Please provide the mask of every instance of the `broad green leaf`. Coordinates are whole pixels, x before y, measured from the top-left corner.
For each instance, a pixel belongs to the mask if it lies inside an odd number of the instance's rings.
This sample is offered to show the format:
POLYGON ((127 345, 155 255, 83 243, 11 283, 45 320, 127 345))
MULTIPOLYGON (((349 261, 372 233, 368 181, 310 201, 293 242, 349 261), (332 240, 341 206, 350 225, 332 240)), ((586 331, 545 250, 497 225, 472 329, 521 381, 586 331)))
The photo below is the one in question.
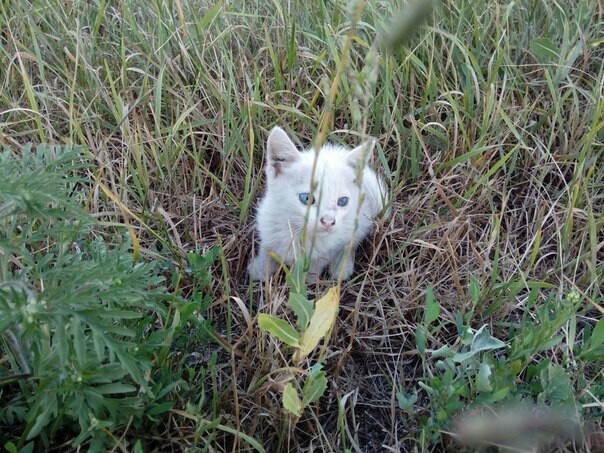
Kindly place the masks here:
POLYGON ((431 356, 433 358, 437 358, 441 357, 448 358, 452 357, 455 353, 451 349, 449 345, 443 345, 443 346, 436 350, 432 351, 431 356))
POLYGON ((486 328, 487 326, 485 325, 476 332, 472 346, 472 350, 480 351, 496 349, 501 348, 506 346, 505 342, 495 338, 490 334, 486 328))
POLYGON ((474 336, 472 330, 469 326, 463 326, 464 331, 463 329, 461 336, 461 344, 465 346, 471 344, 474 338, 474 336))
POLYGON ((424 327, 420 325, 418 325, 416 329, 416 346, 421 356, 424 357, 425 353, 426 341, 426 337, 424 329, 424 327))
POLYGON ((471 346, 469 352, 455 354, 453 357, 453 361, 460 363, 483 351, 498 349, 507 346, 504 342, 493 337, 490 334, 486 329, 486 324, 474 334, 471 346))
POLYGON ((258 324, 261 329, 267 332, 281 341, 291 346, 299 347, 300 335, 288 322, 267 314, 259 314, 258 324))
POLYGON ((289 412, 299 417, 302 415, 303 407, 302 402, 292 384, 288 383, 285 387, 283 393, 283 407, 289 412))
POLYGON ((490 366, 486 362, 482 362, 480 366, 479 371, 477 378, 477 387, 480 392, 488 392, 492 391, 492 387, 489 380, 491 374, 491 370, 490 366))
MULTIPOLYGON (((0 322, 0 333, 4 332, 12 326, 16 321, 15 322, 15 317, 10 315, 7 311, 1 310, 0 309, 0 314, 3 318, 0 322)), ((11 311, 14 312, 14 310, 11 311)))
POLYGON ((36 451, 35 448, 36 444, 35 441, 33 441, 28 443, 24 446, 17 450, 16 446, 11 442, 8 443, 3 446, 10 452, 8 453, 33 453, 36 451))
POLYGON ((304 406, 305 406, 318 400, 324 393, 327 387, 327 380, 325 376, 324 372, 321 371, 316 377, 312 377, 309 375, 306 380, 303 390, 303 402, 304 406))
POLYGON ((155 416, 166 413, 167 412, 174 408, 175 403, 172 401, 167 401, 169 402, 162 403, 154 407, 146 413, 150 416, 155 416))
POLYGON ((313 313, 313 307, 312 302, 307 299, 304 295, 298 293, 290 292, 288 302, 288 306, 293 309, 297 317, 297 325, 301 330, 305 330, 307 328, 313 313))
POLYGON ((56 417, 56 400, 51 397, 52 403, 51 405, 45 407, 43 412, 40 413, 36 418, 36 420, 33 426, 27 435, 27 440, 30 440, 37 436, 42 430, 42 429, 50 423, 51 419, 56 417))
POLYGON ((431 283, 426 290, 426 304, 424 316, 424 324, 428 325, 435 321, 438 317, 440 310, 439 304, 434 295, 433 287, 431 283))
POLYGON ((133 386, 128 384, 118 383, 112 383, 104 385, 93 388, 94 390, 101 394, 119 394, 135 392, 137 388, 133 386))
POLYGON ((590 349, 594 349, 603 344, 604 342, 604 317, 600 318, 593 331, 590 340, 590 349))
POLYGON ((396 394, 397 399, 399 408, 408 412, 413 412, 413 405, 418 399, 417 391, 412 394, 407 394, 402 387, 396 394))
POLYGON ((291 288, 291 292, 302 296, 306 298, 306 271, 308 259, 306 256, 300 256, 296 261, 294 265, 292 270, 286 272, 286 281, 290 288, 291 288))
POLYGON ((559 59, 559 49, 549 38, 543 37, 535 38, 530 42, 530 47, 537 59, 541 63, 547 63, 559 59))
POLYGON ((418 385, 425 390, 428 394, 433 395, 436 393, 434 388, 433 388, 421 381, 418 381, 418 385))
POLYGON ((331 287, 325 295, 316 302, 315 309, 311 319, 307 330, 303 332, 300 341, 300 345, 294 356, 294 362, 298 363, 302 360, 316 347, 319 342, 330 330, 336 318, 339 306, 339 286, 331 287))
POLYGON ((144 453, 144 449, 143 449, 141 440, 139 439, 138 439, 135 444, 133 453, 144 453))
POLYGON ((535 353, 551 349, 560 343, 561 343, 564 338, 562 335, 557 335, 559 336, 555 336, 546 342, 540 345, 539 346, 535 351, 535 353))
MULTIPOLYGON (((105 325, 104 328, 106 333, 108 332, 112 333, 126 337, 135 337, 136 335, 132 330, 124 326, 116 325, 105 325)), ((178 312, 176 312, 175 317, 176 315, 178 312)))
POLYGON ((322 372, 322 364, 318 362, 311 366, 309 373, 309 378, 314 379, 318 377, 322 372))
POLYGON ((108 344, 109 348, 116 354, 122 366, 138 384, 145 388, 145 391, 149 392, 150 391, 147 387, 147 382, 144 380, 142 371, 130 353, 126 352, 118 343, 114 342, 108 344))
POLYGON ((470 275, 470 282, 469 286, 470 290, 470 297, 471 299, 472 307, 476 307, 480 299, 480 285, 477 279, 472 275, 470 275))
POLYGON ((502 400, 507 396, 510 391, 510 387, 505 387, 493 393, 492 396, 493 401, 498 401, 502 400))
POLYGON ((540 375, 543 390, 538 396, 538 402, 543 403, 556 404, 572 402, 574 399, 574 392, 570 377, 566 370, 561 365, 555 364, 550 364, 547 368, 542 371, 540 375))
POLYGON ((181 326, 181 316, 180 311, 177 310, 174 314, 172 323, 171 324, 171 328, 174 329, 179 328, 177 327, 181 326))
POLYGON ((462 335, 465 329, 464 322, 464 318, 461 312, 457 310, 455 317, 455 324, 458 335, 462 335))

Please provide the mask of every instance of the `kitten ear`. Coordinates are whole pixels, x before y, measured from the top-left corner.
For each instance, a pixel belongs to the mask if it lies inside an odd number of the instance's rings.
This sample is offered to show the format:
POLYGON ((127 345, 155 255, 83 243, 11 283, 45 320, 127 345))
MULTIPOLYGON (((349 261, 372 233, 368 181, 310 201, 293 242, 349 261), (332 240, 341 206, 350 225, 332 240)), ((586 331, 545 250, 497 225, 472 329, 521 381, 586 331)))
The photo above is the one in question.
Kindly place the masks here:
POLYGON ((350 151, 346 157, 347 163, 356 169, 359 166, 363 167, 368 165, 370 157, 371 157, 376 143, 376 139, 370 137, 367 141, 350 151))
POLYGON ((274 176, 278 176, 281 172, 283 166, 296 161, 300 158, 300 154, 296 147, 284 130, 277 126, 275 126, 271 131, 267 140, 267 149, 269 164, 268 162, 267 172, 269 172, 272 167, 274 170, 274 176))

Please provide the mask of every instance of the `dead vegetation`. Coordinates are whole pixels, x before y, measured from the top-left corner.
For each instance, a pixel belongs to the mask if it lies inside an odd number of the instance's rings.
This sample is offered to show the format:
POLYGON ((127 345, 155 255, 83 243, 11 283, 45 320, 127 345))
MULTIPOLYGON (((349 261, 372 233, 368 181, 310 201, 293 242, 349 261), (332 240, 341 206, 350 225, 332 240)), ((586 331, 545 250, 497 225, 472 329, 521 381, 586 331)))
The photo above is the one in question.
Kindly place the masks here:
MULTIPOLYGON (((459 352, 464 345, 460 324, 475 330, 486 324, 494 337, 509 342, 550 298, 564 299, 574 289, 585 301, 560 328, 561 342, 536 352, 511 381, 510 398, 531 398, 527 368, 544 360, 565 367, 584 421, 602 424, 602 358, 581 358, 582 331, 600 321, 604 267, 604 196, 602 90, 601 4, 594 1, 512 3, 445 1, 406 47, 392 50, 375 40, 391 22, 393 5, 367 1, 359 23, 341 2, 245 4, 196 1, 167 3, 125 1, 115 6, 76 2, 68 9, 62 2, 38 0, 8 4, 0 9, 4 27, 0 92, 1 145, 16 148, 28 141, 85 143, 95 162, 90 169, 121 203, 114 202, 96 184, 89 193, 89 209, 109 230, 126 221, 136 229, 143 258, 171 264, 166 274, 182 274, 181 291, 192 291, 185 270, 187 252, 219 247, 219 256, 212 269, 211 302, 203 316, 211 320, 217 339, 211 345, 192 337, 173 350, 173 369, 191 368, 188 392, 169 394, 179 412, 170 412, 163 429, 149 433, 127 430, 122 449, 131 435, 160 450, 244 451, 251 447, 241 436, 213 427, 213 420, 256 439, 268 451, 441 451, 452 444, 448 434, 454 416, 479 399, 468 374, 466 386, 430 393, 425 387, 444 372, 431 353, 447 345, 459 352), (280 392, 291 377, 289 352, 255 325, 259 312, 292 317, 286 306, 288 289, 282 276, 262 285, 250 283, 245 269, 255 247, 254 206, 263 189, 263 144, 271 125, 285 126, 307 145, 320 133, 322 117, 349 31, 354 25, 356 32, 335 104, 328 140, 356 144, 360 134, 376 136, 379 144, 375 163, 390 185, 391 210, 357 252, 355 277, 343 285, 340 312, 322 362, 330 384, 323 398, 297 421, 283 411, 280 392), (438 322, 426 327, 426 347, 418 350, 417 329, 423 322, 428 287, 439 303, 438 322), (419 395, 411 410, 401 409, 397 395, 401 390, 419 395), (555 47, 556 57, 545 55, 539 46, 555 47), (439 405, 445 393, 460 404, 439 405), (478 301, 470 292, 477 283, 478 301)), ((493 352, 493 379, 499 379, 497 361, 509 368, 511 361, 493 352)), ((309 289, 311 295, 322 295, 333 282, 325 281, 309 289)), ((581 448, 568 443, 568 452, 581 448)))

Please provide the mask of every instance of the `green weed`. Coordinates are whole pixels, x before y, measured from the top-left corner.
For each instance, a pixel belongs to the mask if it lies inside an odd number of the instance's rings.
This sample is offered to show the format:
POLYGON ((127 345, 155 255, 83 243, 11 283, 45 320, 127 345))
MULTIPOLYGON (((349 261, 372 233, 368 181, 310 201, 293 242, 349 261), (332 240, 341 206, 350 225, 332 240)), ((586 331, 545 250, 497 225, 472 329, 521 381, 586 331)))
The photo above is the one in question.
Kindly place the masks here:
MULTIPOLYGON (((469 409, 523 400, 550 406, 570 404, 586 431, 602 431, 601 337, 604 269, 604 157, 602 5, 594 0, 512 2, 445 0, 409 15, 411 1, 310 2, 98 1, 29 0, 0 2, 0 145, 19 157, 26 143, 82 145, 88 159, 70 173, 89 182, 47 176, 51 194, 72 197, 91 214, 84 222, 80 208, 57 222, 46 203, 14 219, 14 188, 0 190, 2 223, 1 286, 21 275, 35 296, 58 286, 45 272, 59 263, 81 267, 82 279, 105 275, 138 285, 131 305, 120 292, 105 304, 127 304, 93 313, 109 330, 102 338, 141 360, 110 382, 137 388, 129 393, 100 395, 110 408, 122 404, 129 410, 103 413, 95 430, 87 431, 92 419, 68 407, 41 430, 37 445, 53 447, 92 440, 121 449, 210 448, 218 452, 242 449, 342 451, 408 450, 440 451, 456 438, 455 420, 469 409), (295 424, 283 410, 282 346, 257 330, 258 313, 283 314, 291 292, 286 280, 251 286, 245 270, 254 250, 254 206, 263 189, 264 140, 272 125, 282 126, 303 144, 326 140, 356 145, 368 134, 378 139, 375 165, 388 181, 390 217, 378 220, 374 234, 358 249, 355 278, 342 285, 339 315, 322 355, 321 370, 328 382, 322 398, 306 408, 295 424), (92 267, 111 257, 116 266, 92 267), (120 313, 137 313, 138 318, 122 319, 120 313)), ((24 361, 11 351, 5 335, 0 360, 4 369, 0 433, 19 450, 43 410, 37 398, 55 398, 58 392, 33 394, 24 361)), ((84 360, 98 360, 90 327, 43 311, 46 322, 64 326, 62 346, 47 341, 53 330, 29 329, 30 339, 46 343, 80 363, 74 335, 84 336, 84 360)), ((24 312, 7 309, 8 296, 27 307, 25 292, 3 295, 13 332, 28 318, 24 312)), ((324 293, 330 282, 308 289, 307 300, 324 293)), ((580 448, 597 448, 588 433, 580 448)), ((41 356, 56 368, 60 356, 41 356)), ((111 365, 121 369, 123 359, 114 354, 111 365)), ((555 448, 576 448, 570 441, 555 448)), ((42 177, 28 180, 43 187, 42 177)))

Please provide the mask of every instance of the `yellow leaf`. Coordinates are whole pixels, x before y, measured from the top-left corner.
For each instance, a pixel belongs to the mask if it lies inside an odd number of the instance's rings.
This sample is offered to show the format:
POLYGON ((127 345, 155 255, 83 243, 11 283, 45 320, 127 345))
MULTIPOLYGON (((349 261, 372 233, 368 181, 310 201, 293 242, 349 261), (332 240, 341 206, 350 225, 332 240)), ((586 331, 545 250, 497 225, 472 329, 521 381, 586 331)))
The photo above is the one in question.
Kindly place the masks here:
POLYGON ((323 297, 316 302, 314 311, 308 327, 303 333, 300 340, 300 345, 295 354, 293 359, 296 364, 302 360, 315 349, 319 342, 330 330, 335 320, 339 306, 339 286, 331 288, 323 297))
POLYGON ((291 383, 287 383, 284 389, 283 394, 283 407, 289 412, 293 414, 298 417, 301 416, 304 408, 303 404, 294 388, 291 383))

